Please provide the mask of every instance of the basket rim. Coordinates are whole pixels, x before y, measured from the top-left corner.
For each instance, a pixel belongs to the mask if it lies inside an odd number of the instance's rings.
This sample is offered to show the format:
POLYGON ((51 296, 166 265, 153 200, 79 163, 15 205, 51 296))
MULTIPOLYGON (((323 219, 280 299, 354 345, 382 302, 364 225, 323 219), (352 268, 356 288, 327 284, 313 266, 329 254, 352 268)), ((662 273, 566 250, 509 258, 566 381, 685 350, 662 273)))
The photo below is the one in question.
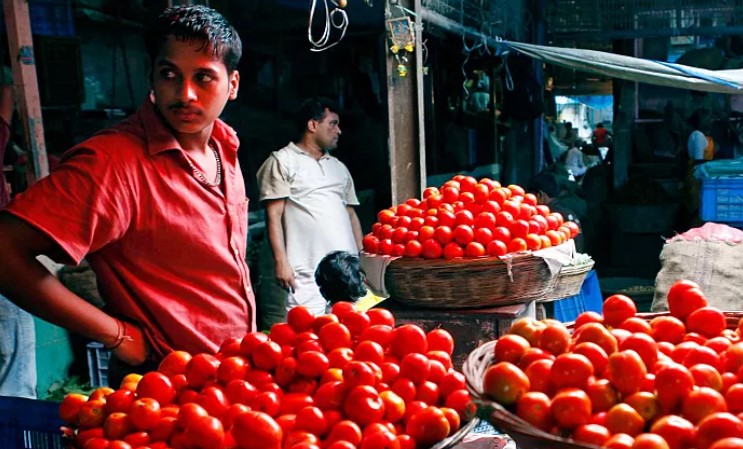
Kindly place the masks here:
MULTIPOLYGON (((510 263, 531 261, 535 259, 540 260, 545 258, 539 256, 535 256, 532 251, 525 251, 512 254, 510 253, 504 256, 493 256, 465 257, 449 259, 427 259, 419 257, 415 258, 405 257, 396 257, 369 253, 361 249, 360 256, 365 257, 391 257, 390 266, 406 267, 419 266, 423 267, 458 266, 468 266, 491 265, 499 263, 509 264, 510 263)), ((570 240, 554 247, 555 248, 570 244, 570 240)))
MULTIPOLYGON (((487 398, 484 393, 483 381, 486 370, 490 367, 495 356, 494 351, 497 339, 486 342, 470 352, 463 364, 462 371, 465 376, 466 386, 473 400, 477 403, 479 408, 488 409, 488 419, 498 428, 506 433, 520 433, 532 438, 542 440, 546 443, 570 444, 576 449, 598 449, 598 446, 577 442, 571 439, 551 434, 535 427, 519 417, 501 405, 487 398)), ((743 317, 743 311, 721 311, 725 316, 728 330, 743 317)), ((647 321, 662 316, 670 316, 669 311, 661 312, 638 313, 634 315, 647 321)), ((575 322, 565 323, 570 331, 575 322)))

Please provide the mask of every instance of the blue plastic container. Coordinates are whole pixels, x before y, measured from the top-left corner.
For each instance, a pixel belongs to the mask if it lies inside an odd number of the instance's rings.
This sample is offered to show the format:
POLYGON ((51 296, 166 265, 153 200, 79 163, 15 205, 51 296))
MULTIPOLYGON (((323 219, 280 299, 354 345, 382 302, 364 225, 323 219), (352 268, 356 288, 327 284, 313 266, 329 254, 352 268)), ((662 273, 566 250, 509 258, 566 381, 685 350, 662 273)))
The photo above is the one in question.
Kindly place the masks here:
POLYGON ((701 182, 702 186, 700 216, 702 220, 729 223, 736 223, 743 222, 743 177, 720 177, 716 178, 703 178, 701 182))
POLYGON ((87 355, 90 381, 90 385, 95 388, 104 386, 108 386, 108 366, 110 355, 110 351, 106 350, 101 343, 92 342, 87 345, 87 355))
POLYGON ((577 295, 559 300, 554 301, 554 318, 562 322, 573 322, 579 314, 588 311, 593 311, 601 313, 603 302, 599 282, 595 270, 591 270, 587 274, 582 285, 581 290, 577 295))
POLYGON ((58 415, 59 404, 55 402, 0 396, 0 448, 7 449, 64 449, 62 434, 60 427, 64 424, 58 415))

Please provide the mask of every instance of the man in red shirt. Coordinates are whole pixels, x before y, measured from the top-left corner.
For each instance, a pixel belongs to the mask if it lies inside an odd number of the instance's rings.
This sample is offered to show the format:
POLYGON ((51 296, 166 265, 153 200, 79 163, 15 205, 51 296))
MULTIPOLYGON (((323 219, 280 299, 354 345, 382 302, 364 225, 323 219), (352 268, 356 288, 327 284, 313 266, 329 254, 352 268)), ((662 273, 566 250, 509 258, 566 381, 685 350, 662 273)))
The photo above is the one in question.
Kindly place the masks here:
POLYGON ((0 216, 0 246, 4 256, 0 268, 0 292, 25 309, 46 320, 106 345, 117 361, 127 365, 122 371, 150 370, 169 351, 215 352, 224 339, 255 330, 255 304, 245 257, 248 201, 236 153, 239 143, 235 132, 218 118, 228 100, 236 99, 239 82, 237 67, 243 48, 237 32, 219 13, 201 5, 166 9, 146 33, 146 43, 151 59, 151 93, 135 115, 71 149, 54 172, 17 197, 0 216), (96 274, 106 306, 102 311, 69 291, 34 259, 38 254, 45 254, 60 262, 78 264, 85 256, 96 274))

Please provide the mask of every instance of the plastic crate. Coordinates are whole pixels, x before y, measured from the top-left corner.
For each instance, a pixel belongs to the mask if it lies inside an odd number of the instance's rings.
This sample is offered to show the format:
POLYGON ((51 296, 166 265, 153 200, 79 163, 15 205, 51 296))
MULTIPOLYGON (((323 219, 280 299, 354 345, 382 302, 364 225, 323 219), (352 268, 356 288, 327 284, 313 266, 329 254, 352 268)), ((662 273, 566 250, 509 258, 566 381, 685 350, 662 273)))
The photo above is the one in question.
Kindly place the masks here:
POLYGON ((95 388, 103 386, 108 386, 108 367, 110 355, 110 351, 106 350, 101 343, 92 342, 87 345, 87 354, 90 382, 91 386, 95 388))
POLYGON ((713 221, 727 223, 736 223, 743 222, 743 177, 733 177, 719 178, 703 178, 701 182, 702 186, 700 216, 703 221, 713 221))
POLYGON ((64 425, 58 414, 59 404, 55 402, 43 401, 21 398, 0 396, 0 448, 5 449, 61 449, 65 448, 60 427, 64 425))

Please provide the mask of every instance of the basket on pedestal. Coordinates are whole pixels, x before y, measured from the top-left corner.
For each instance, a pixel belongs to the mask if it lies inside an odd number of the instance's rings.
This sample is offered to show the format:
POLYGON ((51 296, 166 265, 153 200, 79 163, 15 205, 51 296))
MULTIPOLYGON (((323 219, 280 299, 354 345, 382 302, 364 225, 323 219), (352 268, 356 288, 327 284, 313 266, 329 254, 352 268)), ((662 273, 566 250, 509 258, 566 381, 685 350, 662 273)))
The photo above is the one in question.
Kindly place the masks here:
POLYGON ((493 257, 435 260, 398 258, 389 263, 385 273, 385 287, 393 299, 405 305, 428 308, 456 309, 471 308, 483 308, 527 302, 543 298, 553 290, 555 277, 544 259, 528 253, 503 258, 493 257))
MULTIPOLYGON (((549 433, 535 427, 517 416, 510 410, 490 399, 484 394, 483 381, 485 373, 492 363, 497 339, 486 343, 472 351, 465 362, 462 371, 465 376, 467 389, 478 406, 484 413, 480 413, 480 416, 487 416, 487 420, 499 430, 507 434, 517 443, 518 447, 534 449, 597 449, 597 446, 576 442, 570 439, 549 433)), ((724 312, 728 329, 736 329, 739 321, 743 316, 743 312, 724 312)), ((666 312, 661 313, 644 313, 635 315, 649 322, 656 317, 670 315, 666 312)), ((567 327, 572 330, 572 322, 567 327)))

